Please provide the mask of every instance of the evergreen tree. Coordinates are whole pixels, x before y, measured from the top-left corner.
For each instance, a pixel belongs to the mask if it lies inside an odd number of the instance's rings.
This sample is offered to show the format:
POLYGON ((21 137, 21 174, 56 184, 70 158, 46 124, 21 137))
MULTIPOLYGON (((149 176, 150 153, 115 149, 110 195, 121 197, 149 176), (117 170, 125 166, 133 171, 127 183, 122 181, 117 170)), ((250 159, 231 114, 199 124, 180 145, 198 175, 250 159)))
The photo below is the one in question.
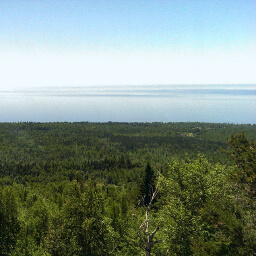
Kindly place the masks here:
POLYGON ((231 157, 234 161, 235 165, 235 170, 233 178, 245 189, 249 192, 252 197, 255 195, 256 191, 256 143, 252 140, 250 140, 245 136, 244 131, 235 135, 232 135, 230 139, 228 140, 229 146, 230 151, 227 152, 231 157))
POLYGON ((248 139, 243 132, 233 135, 232 135, 228 142, 230 151, 228 153, 234 161, 234 166, 233 171, 231 177, 231 181, 234 185, 234 196, 237 207, 237 211, 243 223, 243 225, 240 230, 240 242, 243 246, 243 250, 240 255, 256 255, 256 204, 255 200, 256 190, 256 143, 252 140, 248 139))
POLYGON ((149 163, 148 163, 145 170, 145 175, 143 183, 141 190, 141 193, 144 200, 144 205, 148 206, 149 202, 150 203, 152 195, 153 195, 154 189, 154 174, 153 170, 150 165, 149 163))

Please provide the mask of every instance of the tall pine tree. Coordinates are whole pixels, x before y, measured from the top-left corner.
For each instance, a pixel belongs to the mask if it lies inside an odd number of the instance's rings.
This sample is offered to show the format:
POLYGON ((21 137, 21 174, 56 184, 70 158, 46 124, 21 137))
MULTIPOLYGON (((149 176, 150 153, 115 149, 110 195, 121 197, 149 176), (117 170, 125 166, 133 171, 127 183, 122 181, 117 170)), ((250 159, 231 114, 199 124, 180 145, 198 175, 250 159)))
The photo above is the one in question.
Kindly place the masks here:
POLYGON ((154 185, 154 174, 153 170, 150 165, 149 163, 148 163, 145 170, 145 175, 141 190, 142 197, 144 198, 144 205, 146 205, 147 206, 150 202, 151 198, 155 188, 154 185))

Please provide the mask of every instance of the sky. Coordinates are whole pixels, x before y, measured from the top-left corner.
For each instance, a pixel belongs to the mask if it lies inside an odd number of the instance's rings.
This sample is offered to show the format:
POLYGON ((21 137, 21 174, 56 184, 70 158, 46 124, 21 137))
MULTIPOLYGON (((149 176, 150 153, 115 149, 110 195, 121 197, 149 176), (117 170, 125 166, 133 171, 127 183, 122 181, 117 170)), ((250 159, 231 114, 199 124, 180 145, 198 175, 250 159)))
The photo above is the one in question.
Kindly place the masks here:
POLYGON ((111 0, 58 0, 0 0, 0 90, 19 89, 31 87, 55 87, 97 85, 136 85, 191 84, 256 84, 256 0, 250 0, 111 0))

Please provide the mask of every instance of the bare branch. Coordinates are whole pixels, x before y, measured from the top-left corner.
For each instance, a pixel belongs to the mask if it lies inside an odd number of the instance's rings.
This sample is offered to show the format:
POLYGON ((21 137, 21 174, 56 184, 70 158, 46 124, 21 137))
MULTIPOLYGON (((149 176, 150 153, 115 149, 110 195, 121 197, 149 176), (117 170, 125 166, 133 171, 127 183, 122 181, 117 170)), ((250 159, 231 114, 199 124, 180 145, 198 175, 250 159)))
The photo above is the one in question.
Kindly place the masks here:
POLYGON ((156 233, 159 229, 158 225, 150 235, 149 228, 149 211, 153 202, 153 201, 157 195, 159 190, 159 181, 156 187, 156 188, 151 197, 151 199, 149 203, 146 208, 145 216, 145 220, 141 225, 139 229, 139 235, 142 243, 143 242, 145 244, 144 246, 146 254, 146 256, 150 256, 151 254, 151 250, 154 244, 162 242, 160 241, 162 240, 154 241, 153 242, 153 238, 156 233), (146 243, 143 241, 141 233, 141 229, 145 226, 145 232, 147 239, 146 243))
POLYGON ((116 244, 114 248, 113 249, 109 254, 112 254, 119 245, 120 244, 116 244))
POLYGON ((153 237, 155 233, 159 230, 159 229, 158 225, 155 230, 152 232, 150 236, 152 236, 153 237))

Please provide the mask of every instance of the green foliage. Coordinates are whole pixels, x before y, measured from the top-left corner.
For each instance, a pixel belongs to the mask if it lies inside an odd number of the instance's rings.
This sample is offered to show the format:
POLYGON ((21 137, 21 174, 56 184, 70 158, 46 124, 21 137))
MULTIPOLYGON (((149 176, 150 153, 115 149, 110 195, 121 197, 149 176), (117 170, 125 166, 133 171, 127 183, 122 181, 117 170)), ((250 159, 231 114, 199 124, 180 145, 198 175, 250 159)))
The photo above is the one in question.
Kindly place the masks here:
POLYGON ((256 143, 252 140, 248 139, 242 131, 241 133, 234 135, 228 140, 230 152, 229 150, 228 153, 234 161, 235 165, 234 179, 239 183, 243 185, 249 189, 252 197, 255 195, 256 191, 256 143))
POLYGON ((190 162, 175 162, 171 163, 169 172, 164 183, 161 194, 162 206, 159 216, 163 230, 163 239, 169 250, 173 252, 173 255, 234 255, 239 252, 236 246, 239 246, 235 236, 239 236, 238 231, 242 224, 236 216, 233 207, 226 207, 232 204, 232 195, 230 186, 227 182, 228 174, 224 168, 218 165, 211 165, 204 157, 199 157, 198 159, 190 162))
POLYGON ((234 161, 234 167, 233 171, 230 176, 232 182, 234 187, 235 204, 237 205, 237 210, 243 223, 240 232, 242 237, 241 242, 243 245, 243 250, 239 253, 242 255, 252 255, 256 253, 256 204, 255 200, 256 190, 256 143, 252 140, 248 139, 243 132, 233 135, 232 135, 228 142, 229 142, 229 149, 228 153, 234 161))
POLYGON ((13 188, 9 187, 3 187, 5 188, 0 187, 0 255, 9 255, 9 254, 15 246, 16 244, 16 239, 17 239, 20 227, 20 223, 18 219, 18 212, 15 194, 14 193, 13 188))
POLYGON ((156 183, 153 170, 161 172, 161 186, 156 201, 149 214, 151 230, 159 224, 160 228, 153 238, 162 242, 154 245, 151 255, 254 255, 256 251, 256 242, 255 164, 255 143, 251 139, 256 137, 255 125, 214 124, 194 123, 111 123, 0 123, 0 255, 28 256, 41 255, 145 255, 138 233, 140 225, 145 221, 145 207, 139 207, 138 200, 144 194, 146 206, 156 183), (227 136, 243 129, 250 139, 243 134, 233 135, 227 144, 227 136), (229 150, 232 159, 220 151, 220 147, 229 150), (198 152, 205 155, 199 157, 198 152))

